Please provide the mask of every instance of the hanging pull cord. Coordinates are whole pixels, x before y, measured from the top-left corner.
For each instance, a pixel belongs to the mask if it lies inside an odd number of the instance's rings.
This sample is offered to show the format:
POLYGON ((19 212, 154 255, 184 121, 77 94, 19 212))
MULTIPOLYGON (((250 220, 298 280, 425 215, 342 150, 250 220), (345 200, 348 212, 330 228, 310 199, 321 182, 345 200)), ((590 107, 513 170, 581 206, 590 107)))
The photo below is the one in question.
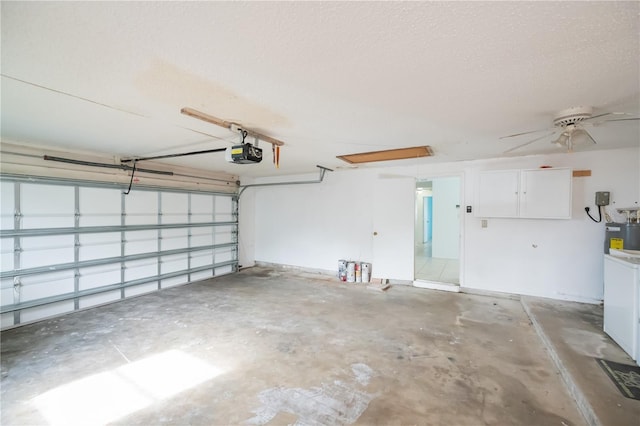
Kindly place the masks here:
POLYGON ((240 143, 245 144, 245 140, 248 134, 249 133, 245 130, 241 130, 242 142, 240 143))
POLYGON ((128 195, 129 194, 131 190, 134 177, 136 169, 137 160, 134 160, 132 170, 130 182, 128 188, 126 192, 123 192, 124 195, 128 195))

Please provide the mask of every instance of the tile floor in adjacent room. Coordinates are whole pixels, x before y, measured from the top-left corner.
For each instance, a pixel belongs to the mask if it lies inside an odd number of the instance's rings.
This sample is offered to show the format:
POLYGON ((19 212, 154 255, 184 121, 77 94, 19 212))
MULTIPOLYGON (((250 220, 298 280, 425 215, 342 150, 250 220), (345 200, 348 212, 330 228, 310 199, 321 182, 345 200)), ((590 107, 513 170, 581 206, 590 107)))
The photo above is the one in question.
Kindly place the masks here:
POLYGON ((459 259, 448 259, 431 257, 431 242, 415 246, 415 279, 420 280, 446 283, 459 284, 459 259))
MULTIPOLYGON (((393 286, 385 292, 368 291, 365 285, 341 283, 330 277, 293 271, 256 267, 239 273, 161 291, 1 332, 1 424, 116 424, 137 425, 160 424, 253 425, 276 424, 341 425, 355 424, 504 425, 582 425, 586 423, 519 300, 393 286)), ((609 394, 613 392, 605 382, 596 384, 601 395, 617 405, 602 409, 635 416, 634 405, 624 405, 609 394)), ((581 367, 596 378, 598 366, 581 367)), ((577 321, 592 320, 595 316, 584 314, 577 321)), ((562 327, 555 323, 556 336, 562 336, 562 327)), ((576 342, 583 348, 591 341, 576 342)))

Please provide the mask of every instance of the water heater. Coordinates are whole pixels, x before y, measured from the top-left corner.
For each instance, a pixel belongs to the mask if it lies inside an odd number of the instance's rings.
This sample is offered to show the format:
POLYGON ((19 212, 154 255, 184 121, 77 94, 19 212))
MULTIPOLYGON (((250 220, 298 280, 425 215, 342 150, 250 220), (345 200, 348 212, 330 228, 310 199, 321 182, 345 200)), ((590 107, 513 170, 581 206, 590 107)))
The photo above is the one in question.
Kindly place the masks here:
POLYGON ((605 244, 605 253, 609 254, 610 248, 615 248, 629 250, 640 250, 640 223, 606 223, 605 244))

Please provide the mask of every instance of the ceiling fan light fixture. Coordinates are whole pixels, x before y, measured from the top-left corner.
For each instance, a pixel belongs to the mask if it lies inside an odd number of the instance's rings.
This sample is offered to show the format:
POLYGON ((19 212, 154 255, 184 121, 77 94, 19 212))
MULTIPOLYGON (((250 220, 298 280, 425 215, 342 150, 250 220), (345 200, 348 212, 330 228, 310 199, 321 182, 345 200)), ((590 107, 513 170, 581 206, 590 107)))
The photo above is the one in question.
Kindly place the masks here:
POLYGON ((512 138, 524 135, 533 134, 547 130, 552 132, 540 137, 531 140, 504 151, 506 153, 525 147, 535 142, 553 135, 559 130, 560 134, 555 140, 551 140, 551 144, 561 147, 565 147, 571 153, 575 145, 582 145, 587 143, 597 144, 596 140, 590 134, 583 126, 588 125, 596 126, 608 122, 631 121, 640 120, 640 117, 617 118, 609 119, 602 119, 603 117, 625 115, 634 115, 623 112, 602 112, 595 115, 592 107, 586 106, 578 106, 559 111, 554 117, 553 122, 554 128, 550 129, 542 129, 517 133, 501 137, 500 139, 512 138), (598 118, 602 120, 598 122, 590 121, 598 118))
POLYGON ((589 137, 587 131, 581 128, 577 128, 573 131, 572 135, 572 139, 574 143, 580 143, 588 141, 589 137))
POLYGON ((569 141, 570 133, 566 131, 562 133, 561 133, 559 137, 555 140, 551 143, 559 147, 566 147, 569 141))

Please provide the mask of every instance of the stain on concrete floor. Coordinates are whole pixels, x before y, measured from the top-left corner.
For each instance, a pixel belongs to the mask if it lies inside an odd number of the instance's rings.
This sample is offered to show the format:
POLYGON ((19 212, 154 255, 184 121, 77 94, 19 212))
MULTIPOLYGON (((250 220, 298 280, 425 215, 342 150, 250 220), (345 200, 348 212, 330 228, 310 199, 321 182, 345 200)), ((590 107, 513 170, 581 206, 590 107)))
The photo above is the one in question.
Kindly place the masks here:
POLYGON ((255 425, 266 425, 281 412, 288 413, 296 417, 295 425, 328 426, 349 425, 354 423, 367 408, 370 402, 375 396, 359 390, 353 383, 335 380, 331 383, 324 383, 320 386, 313 387, 309 389, 276 387, 261 391, 257 396, 263 406, 253 410, 255 416, 245 422, 246 424, 255 425))

